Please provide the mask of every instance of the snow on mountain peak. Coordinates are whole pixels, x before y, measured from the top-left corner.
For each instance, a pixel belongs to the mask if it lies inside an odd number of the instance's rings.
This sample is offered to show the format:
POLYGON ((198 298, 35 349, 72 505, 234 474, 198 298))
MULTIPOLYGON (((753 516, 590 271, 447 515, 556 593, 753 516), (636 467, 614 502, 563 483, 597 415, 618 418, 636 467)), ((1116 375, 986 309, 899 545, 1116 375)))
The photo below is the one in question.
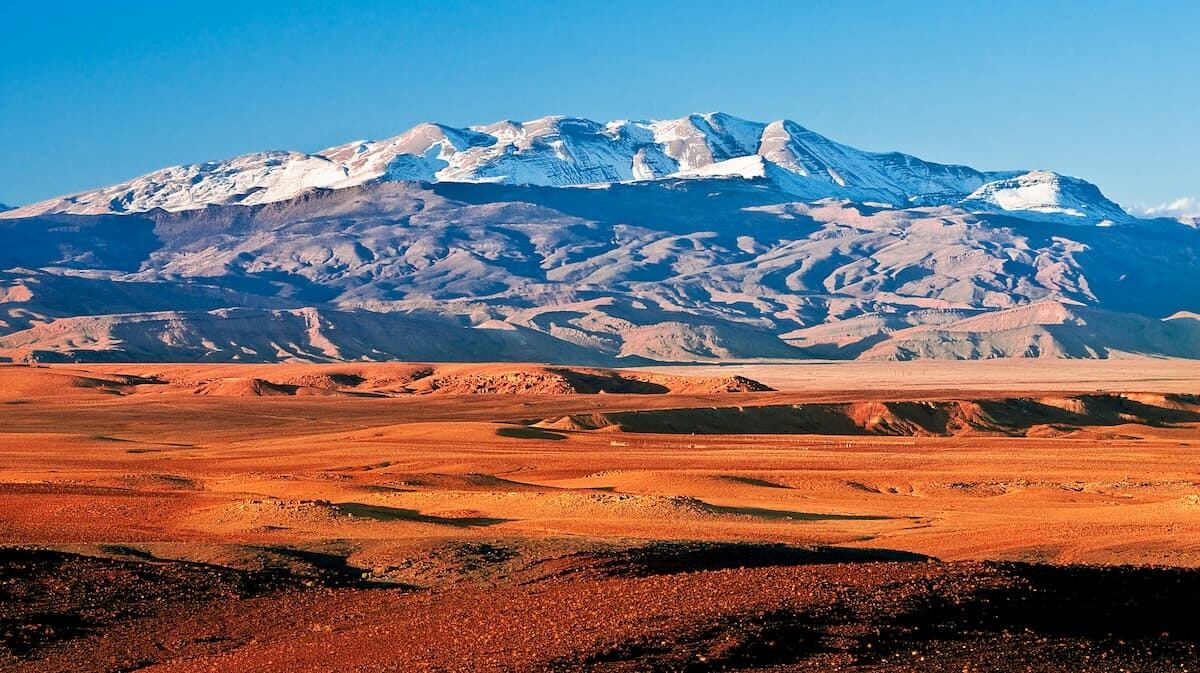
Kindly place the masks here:
POLYGON ((967 196, 966 201, 988 204, 1002 210, 1067 216, 1095 221, 1099 223, 1126 220, 1129 216, 1119 206, 1106 198, 1096 186, 1080 179, 1042 170, 1038 170, 1003 178, 986 183, 967 196))
POLYGON ((974 210, 1027 212, 1078 219, 1118 221, 1128 216, 1094 186, 1081 180, 1042 171, 984 173, 968 167, 928 162, 908 154, 866 152, 831 140, 792 121, 757 122, 714 111, 670 120, 597 122, 577 117, 549 116, 523 122, 507 120, 466 129, 426 122, 388 140, 351 142, 311 154, 292 152, 259 152, 226 160, 166 168, 118 185, 62 197, 8 211, 1 218, 56 212, 87 214, 192 209, 211 204, 254 204, 285 200, 312 188, 342 188, 375 181, 486 182, 561 187, 668 178, 718 177, 768 180, 783 192, 801 200, 831 198, 898 205, 958 205, 974 210))
POLYGON ((682 177, 738 177, 746 179, 764 178, 768 176, 767 162, 763 157, 755 155, 737 157, 716 162, 695 168, 679 171, 676 175, 682 177))

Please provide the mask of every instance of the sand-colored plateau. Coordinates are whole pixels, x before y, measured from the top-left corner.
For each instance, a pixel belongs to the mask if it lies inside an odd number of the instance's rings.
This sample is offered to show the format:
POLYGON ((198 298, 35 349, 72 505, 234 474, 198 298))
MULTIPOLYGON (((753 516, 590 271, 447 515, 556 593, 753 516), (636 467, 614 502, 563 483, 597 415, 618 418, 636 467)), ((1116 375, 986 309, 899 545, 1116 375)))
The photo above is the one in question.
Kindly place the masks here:
POLYGON ((0 594, 10 598, 0 610, 0 670, 298 671, 525 670, 896 670, 899 661, 922 670, 1075 670, 1086 661, 1106 661, 1100 669, 1177 670, 1196 661, 1196 630, 1162 615, 1197 609, 1171 599, 1199 586, 1200 478, 1200 365, 1186 360, 886 362, 811 363, 615 370, 537 365, 340 364, 222 365, 141 364, 0 366, 0 594), (1122 596, 1124 613, 1111 617, 1089 586, 1122 596), (1054 609, 1085 613, 1074 630, 1051 626, 1054 609))

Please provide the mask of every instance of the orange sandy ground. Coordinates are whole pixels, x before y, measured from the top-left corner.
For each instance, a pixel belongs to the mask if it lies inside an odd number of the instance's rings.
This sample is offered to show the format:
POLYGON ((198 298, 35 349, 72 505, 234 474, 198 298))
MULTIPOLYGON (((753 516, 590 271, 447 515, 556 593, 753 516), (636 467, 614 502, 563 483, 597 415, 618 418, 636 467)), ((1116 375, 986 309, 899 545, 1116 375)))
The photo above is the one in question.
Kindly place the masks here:
MULTIPOLYGON (((1196 427, 1109 426, 1084 438, 920 437, 745 435, 656 435, 603 432, 525 432, 510 423, 578 411, 747 405, 829 399, 994 396, 969 390, 971 366, 936 364, 930 378, 946 389, 929 391, 917 367, 872 391, 869 365, 820 365, 824 390, 798 390, 787 378, 817 365, 745 371, 781 388, 780 392, 705 395, 419 396, 386 399, 201 397, 184 387, 143 386, 124 397, 63 385, 60 379, 80 373, 69 368, 0 367, 0 492, 0 543, 78 546, 137 543, 163 556, 203 560, 227 544, 316 544, 336 538, 353 550, 352 559, 367 567, 432 539, 537 538, 560 536, 648 539, 760 540, 851 545, 913 551, 943 559, 998 559, 1200 566, 1200 471, 1194 458, 1200 436, 1196 427), (915 393, 889 388, 905 381, 915 393)), ((1180 390, 1200 376, 1192 363, 1149 360, 1147 364, 1085 362, 1077 389, 1180 390)), ((1024 364, 1028 390, 1063 389, 1054 378, 1078 363, 1009 363, 1004 370, 989 362, 977 368, 1002 379, 1024 364)), ((164 371, 162 365, 109 365, 89 371, 145 374, 164 371)))
MULTIPOLYGON (((440 553, 452 542, 475 542, 523 550, 583 548, 595 543, 627 545, 656 540, 756 541, 898 550, 948 560, 1016 560, 1061 563, 1200 565, 1200 426, 1112 425, 1069 438, 816 436, 812 435, 664 435, 611 432, 538 431, 513 423, 600 410, 688 408, 870 399, 959 399, 1053 391, 1199 392, 1200 366, 1176 361, 1030 363, 761 365, 718 370, 753 377, 778 388, 778 392, 696 395, 426 395, 378 399, 350 397, 227 397, 194 395, 194 385, 139 386, 122 395, 77 384, 81 377, 193 373, 194 380, 248 369, 176 365, 0 367, 0 544, 104 555, 193 561, 252 568, 263 549, 297 549, 335 555, 370 578, 429 588, 480 579, 482 570, 440 553)), ((256 368, 263 376, 307 370, 301 364, 256 368)), ((212 663, 176 663, 177 670, 206 670, 212 663)), ((681 368, 671 374, 714 374, 713 368, 681 368)), ((321 670, 318 658, 293 670, 321 670)), ((255 666, 283 670, 260 658, 255 666)))

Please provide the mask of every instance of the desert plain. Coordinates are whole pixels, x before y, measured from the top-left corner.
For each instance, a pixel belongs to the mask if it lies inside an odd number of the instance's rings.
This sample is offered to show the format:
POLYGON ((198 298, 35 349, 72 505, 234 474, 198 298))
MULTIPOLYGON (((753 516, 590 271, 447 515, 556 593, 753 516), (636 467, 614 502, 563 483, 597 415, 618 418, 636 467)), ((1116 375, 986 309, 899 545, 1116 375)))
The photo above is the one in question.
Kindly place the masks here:
POLYGON ((610 370, 530 364, 0 365, 0 671, 951 671, 1196 670, 1200 663, 1200 361, 1135 358, 1125 360, 1006 360, 975 362, 802 362, 610 370))

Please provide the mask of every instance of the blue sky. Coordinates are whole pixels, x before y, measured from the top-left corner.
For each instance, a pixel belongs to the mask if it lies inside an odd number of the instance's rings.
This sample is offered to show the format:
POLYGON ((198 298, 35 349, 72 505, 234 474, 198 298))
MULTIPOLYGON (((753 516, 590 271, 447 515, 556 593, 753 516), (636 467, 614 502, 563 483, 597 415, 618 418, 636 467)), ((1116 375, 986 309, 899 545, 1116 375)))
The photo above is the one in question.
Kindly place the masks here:
POLYGON ((662 118, 715 109, 758 120, 789 118, 835 139, 864 149, 905 151, 932 160, 970 164, 981 169, 1046 168, 1090 179, 1125 206, 1161 204, 1200 194, 1200 3, 1190 2, 721 2, 286 2, 14 2, 0 10, 8 26, 0 45, 0 201, 16 204, 116 182, 163 166, 215 159, 263 149, 315 150, 352 139, 390 137, 425 119, 460 125, 561 114, 598 118, 662 118))

